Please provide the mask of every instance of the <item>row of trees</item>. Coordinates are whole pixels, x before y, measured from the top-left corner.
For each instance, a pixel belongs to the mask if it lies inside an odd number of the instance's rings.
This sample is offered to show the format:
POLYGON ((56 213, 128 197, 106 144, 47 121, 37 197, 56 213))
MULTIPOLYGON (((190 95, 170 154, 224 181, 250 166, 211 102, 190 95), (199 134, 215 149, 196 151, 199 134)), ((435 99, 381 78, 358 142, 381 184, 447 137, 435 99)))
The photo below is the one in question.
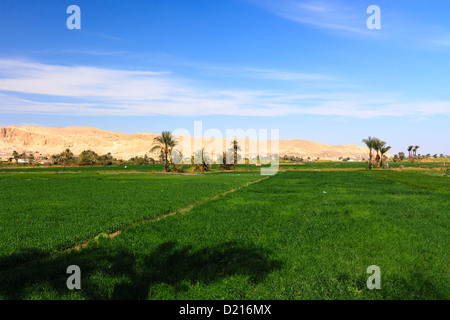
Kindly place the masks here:
POLYGON ((146 154, 143 156, 139 156, 133 157, 128 160, 131 164, 136 165, 153 164, 157 161, 154 158, 146 156, 148 155, 146 154))
POLYGON ((83 166, 100 165, 106 166, 108 165, 112 165, 116 159, 109 153, 105 155, 99 155, 95 152, 91 150, 85 150, 76 158, 70 149, 67 149, 59 154, 53 155, 51 157, 53 164, 63 165, 65 167, 70 164, 75 164, 83 166))
POLYGON ((369 169, 372 169, 373 166, 376 161, 377 167, 378 168, 382 168, 384 156, 391 148, 390 146, 386 146, 386 142, 374 137, 373 138, 369 136, 367 139, 363 139, 362 142, 366 144, 366 145, 369 149, 369 169), (372 151, 376 151, 376 156, 374 161, 374 159, 372 151))
POLYGON ((414 146, 410 145, 412 146, 408 146, 407 150, 409 153, 409 158, 411 162, 415 162, 414 161, 417 155, 416 153, 417 151, 420 147, 421 146, 414 146))
MULTIPOLYGON (((14 162, 18 163, 20 159, 29 164, 33 164, 36 161, 40 161, 44 160, 55 165, 62 165, 65 167, 69 165, 77 165, 86 166, 97 165, 106 166, 111 165, 118 160, 113 157, 110 152, 104 155, 100 155, 95 152, 91 150, 86 150, 82 152, 79 156, 75 156, 70 149, 65 149, 64 151, 58 154, 52 155, 49 160, 47 157, 40 155, 36 155, 36 156, 31 153, 28 155, 24 153, 19 154, 15 149, 12 154, 13 155, 9 158, 9 162, 16 161, 14 162)), ((156 162, 151 158, 146 155, 143 157, 139 157, 133 158, 128 161, 139 164, 150 163, 156 162)))
POLYGON ((24 153, 19 154, 15 149, 12 154, 12 157, 8 158, 11 163, 14 159, 17 164, 19 160, 23 160, 26 161, 31 164, 35 161, 35 156, 31 153, 27 155, 24 153))
MULTIPOLYGON (((419 160, 428 159, 435 158, 433 159, 442 158, 440 159, 445 158, 447 157, 445 155, 441 153, 440 155, 436 154, 432 155, 428 153, 429 154, 423 155, 419 154, 415 155, 414 152, 415 151, 409 150, 410 152, 409 157, 408 159, 412 162, 414 162, 414 160, 419 160)), ((394 155, 393 161, 396 162, 400 162, 406 159, 406 156, 404 152, 399 152, 398 154, 394 155)))
MULTIPOLYGON (((363 141, 369 149, 369 169, 373 168, 372 167, 372 150, 375 150, 377 153, 376 160, 378 168, 382 166, 383 159, 383 155, 392 147, 384 145, 387 143, 377 138, 373 138, 369 137, 368 139, 363 139, 363 141)), ((407 147, 408 155, 408 159, 412 162, 418 159, 434 158, 438 158, 437 154, 431 155, 432 154, 423 155, 417 154, 417 150, 421 147, 417 145, 415 146, 411 145, 407 147)), ((398 154, 394 155, 393 160, 395 162, 400 162, 406 159, 406 156, 404 152, 399 152, 398 154)), ((445 154, 440 154, 439 158, 445 158, 445 154)))
MULTIPOLYGON (((67 149, 62 152, 58 154, 52 155, 50 161, 54 164, 63 165, 64 167, 69 164, 88 165, 111 165, 115 160, 110 153, 101 156, 94 152, 95 151, 87 150, 84 151, 76 158, 70 149, 67 149)), ((19 154, 15 149, 9 159, 11 163, 13 159, 17 164, 21 160, 25 160, 28 164, 32 164, 36 159, 34 155, 31 152, 28 156, 25 153, 19 154)), ((40 159, 43 160, 49 160, 46 156, 40 159)))
MULTIPOLYGON (((164 161, 164 168, 166 172, 174 171, 178 171, 179 167, 173 163, 172 158, 177 158, 181 160, 183 157, 182 153, 176 149, 178 142, 177 140, 170 131, 163 131, 160 135, 154 138, 154 144, 150 150, 150 153, 159 152, 159 157, 164 161)), ((218 156, 218 162, 221 163, 221 168, 225 170, 232 170, 240 158, 238 151, 242 150, 235 138, 231 143, 230 147, 230 151, 232 151, 233 159, 227 158, 227 153, 225 152, 218 156)), ((210 164, 213 162, 206 153, 204 149, 197 151, 191 158, 191 164, 193 167, 194 171, 210 171, 210 164)))
MULTIPOLYGON (((304 162, 306 160, 303 157, 293 156, 284 155, 284 156, 280 159, 284 161, 297 162, 304 162)), ((308 156, 306 159, 307 162, 314 161, 319 161, 320 159, 320 157, 312 158, 308 156)), ((340 160, 344 158, 342 157, 341 157, 340 160)))
MULTIPOLYGON (((85 150, 76 158, 72 151, 68 148, 62 152, 51 156, 51 163, 65 166, 70 165, 80 165, 84 166, 99 165, 112 165, 116 159, 109 153, 105 155, 99 155, 95 152, 91 150, 85 150)), ((153 146, 150 150, 150 154, 159 151, 159 160, 164 163, 164 168, 166 172, 173 171, 178 171, 179 167, 174 164, 172 160, 172 153, 181 160, 183 156, 181 152, 175 148, 178 144, 177 140, 170 131, 163 131, 160 136, 155 137, 153 146)), ((230 170, 236 165, 241 156, 238 153, 241 149, 236 139, 231 142, 230 150, 232 150, 233 159, 227 158, 227 153, 223 152, 217 159, 223 169, 230 170)), ((212 162, 206 154, 204 149, 196 152, 191 158, 191 163, 195 171, 209 171, 212 162)), ((142 157, 138 156, 128 160, 133 164, 143 164, 156 163, 155 159, 145 155, 142 157)), ((34 159, 33 153, 28 156, 24 153, 20 155, 17 151, 13 151, 12 157, 10 159, 10 163, 13 159, 17 162, 21 159, 27 160, 30 164, 34 159)))
MULTIPOLYGON (((304 161, 303 157, 291 156, 285 155, 280 159, 284 161, 297 162, 302 162, 304 161)), ((309 157, 308 158, 309 160, 309 157)))

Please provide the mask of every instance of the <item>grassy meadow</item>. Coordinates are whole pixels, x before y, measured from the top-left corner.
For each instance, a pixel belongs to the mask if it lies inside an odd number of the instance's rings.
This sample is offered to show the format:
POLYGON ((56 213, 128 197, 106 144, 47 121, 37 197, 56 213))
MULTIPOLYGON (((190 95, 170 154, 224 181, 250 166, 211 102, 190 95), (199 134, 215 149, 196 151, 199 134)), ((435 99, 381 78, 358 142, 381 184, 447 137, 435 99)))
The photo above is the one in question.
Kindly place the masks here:
POLYGON ((190 204, 240 186, 261 177, 255 173, 236 176, 226 176, 222 174, 208 175, 154 175, 132 174, 94 174, 86 173, 74 174, 12 173, 0 175, 0 184, 1 188, 0 201, 1 206, 0 217, 2 223, 0 227, 0 259, 12 255, 21 261, 22 253, 37 249, 42 253, 50 253, 65 249, 90 239, 101 233, 111 233, 143 220, 150 219, 173 212, 190 204))
POLYGON ((104 174, 95 171, 72 174, 58 174, 54 171, 21 173, 12 171, 0 173, 0 299, 345 299, 449 299, 450 213, 450 181, 448 177, 430 175, 427 170, 364 170, 360 163, 345 163, 337 168, 334 163, 321 162, 313 164, 289 165, 289 169, 255 183, 262 178, 252 166, 236 168, 236 172, 195 175, 162 175, 135 168, 137 173, 104 174), (66 268, 70 265, 78 265, 82 273, 82 290, 68 290, 66 268), (372 264, 381 268, 381 290, 370 290, 366 288, 367 268, 372 264), (121 229, 119 236, 92 241, 99 233, 111 233, 121 229), (90 244, 79 250, 64 250, 89 240, 90 244), (191 205, 189 211, 155 219, 191 205), (238 188, 235 192, 223 193, 238 188), (338 170, 355 168, 360 170, 338 170))

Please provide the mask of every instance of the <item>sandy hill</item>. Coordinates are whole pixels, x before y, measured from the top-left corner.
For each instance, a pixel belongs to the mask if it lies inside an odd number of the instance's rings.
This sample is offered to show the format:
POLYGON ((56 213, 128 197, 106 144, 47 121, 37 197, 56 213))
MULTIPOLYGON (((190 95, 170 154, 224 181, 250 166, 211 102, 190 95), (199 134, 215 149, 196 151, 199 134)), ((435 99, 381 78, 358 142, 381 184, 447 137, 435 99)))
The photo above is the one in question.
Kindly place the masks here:
MULTIPOLYGON (((100 154, 111 153, 115 158, 127 160, 132 157, 145 155, 154 156, 148 153, 153 144, 153 139, 158 135, 152 133, 128 134, 103 130, 91 127, 50 127, 28 126, 11 126, 7 127, 0 127, 0 157, 4 160, 10 157, 13 151, 39 154, 46 156, 57 154, 68 148, 76 155, 85 150, 92 150, 100 154)), ((368 150, 365 146, 351 145, 341 145, 337 146, 302 140, 279 140, 279 152, 280 157, 285 155, 306 157, 336 160, 340 157, 350 157, 356 159, 367 158, 368 150)), ((217 150, 216 155, 230 146, 230 142, 222 139, 203 138, 203 146, 217 150)), ((194 138, 183 136, 178 136, 180 144, 183 148, 183 155, 187 156, 190 147, 194 151, 194 138)), ((245 139, 245 151, 246 157, 254 157, 258 151, 254 148, 248 147, 253 143, 257 146, 257 142, 245 139)), ((270 141, 262 141, 261 152, 270 152, 270 141), (263 146, 268 145, 267 150, 263 146)), ((242 146, 244 141, 240 141, 242 146)))

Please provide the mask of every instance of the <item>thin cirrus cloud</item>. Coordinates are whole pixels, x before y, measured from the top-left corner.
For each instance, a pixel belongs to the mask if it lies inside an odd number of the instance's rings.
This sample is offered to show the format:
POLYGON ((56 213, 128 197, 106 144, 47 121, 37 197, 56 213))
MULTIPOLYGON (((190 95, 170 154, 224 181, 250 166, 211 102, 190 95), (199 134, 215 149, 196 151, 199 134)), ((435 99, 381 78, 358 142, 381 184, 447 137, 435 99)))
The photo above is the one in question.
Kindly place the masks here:
POLYGON ((56 55, 61 54, 77 54, 96 56, 107 56, 122 55, 127 54, 130 52, 128 51, 104 51, 86 50, 64 49, 45 49, 43 50, 32 50, 33 53, 37 53, 54 54, 56 55))
MULTIPOLYGON (((329 88, 306 92, 287 92, 272 90, 228 89, 230 88, 214 89, 201 86, 190 80, 176 78, 171 72, 160 72, 136 70, 120 70, 87 66, 69 66, 53 65, 9 59, 0 61, 0 113, 32 113, 74 115, 160 115, 191 116, 214 115, 263 116, 282 116, 299 114, 369 118, 383 116, 403 116, 424 117, 435 115, 450 115, 450 101, 428 101, 409 103, 396 94, 356 91, 349 85, 346 92, 340 88, 334 91, 329 88)), ((308 76, 265 69, 255 69, 250 72, 266 74, 272 83, 304 80, 308 82, 319 75, 308 76)))
POLYGON ((425 40, 427 43, 435 46, 442 47, 450 47, 450 36, 446 35, 448 36, 441 36, 429 38, 425 40))
POLYGON ((330 81, 335 82, 341 80, 338 78, 333 76, 314 73, 305 73, 293 72, 263 68, 224 65, 192 64, 191 65, 197 68, 212 71, 217 76, 227 76, 245 78, 253 78, 271 80, 301 81, 330 81))
POLYGON ((389 2, 384 0, 379 3, 374 3, 361 1, 335 0, 280 0, 276 1, 266 0, 245 0, 265 9, 269 12, 282 18, 304 25, 324 30, 331 33, 369 39, 382 39, 392 43, 418 47, 424 49, 437 49, 450 47, 450 38, 448 34, 448 29, 434 25, 432 21, 423 20, 419 21, 404 8, 399 10, 389 2), (383 13, 382 18, 382 29, 375 32, 367 28, 366 22, 369 16, 367 10, 370 3, 380 6, 383 13))
POLYGON ((289 20, 299 23, 333 31, 353 34, 370 35, 374 35, 374 33, 369 31, 366 26, 367 15, 365 10, 362 6, 350 5, 348 1, 336 0, 323 0, 305 1, 283 0, 275 1, 265 0, 261 1, 253 0, 247 0, 257 5, 262 6, 272 13, 289 20))

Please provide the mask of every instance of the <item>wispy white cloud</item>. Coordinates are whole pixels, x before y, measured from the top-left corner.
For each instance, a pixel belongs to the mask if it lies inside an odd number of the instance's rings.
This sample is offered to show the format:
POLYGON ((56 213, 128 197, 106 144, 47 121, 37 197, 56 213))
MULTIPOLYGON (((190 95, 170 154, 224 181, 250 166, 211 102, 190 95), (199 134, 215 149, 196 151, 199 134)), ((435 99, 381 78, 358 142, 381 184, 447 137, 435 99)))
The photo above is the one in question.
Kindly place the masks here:
POLYGON ((97 56, 107 56, 122 55, 127 54, 130 52, 128 51, 110 51, 92 50, 88 50, 66 49, 45 49, 43 50, 32 50, 33 53, 37 53, 56 54, 68 54, 66 53, 73 54, 79 54, 97 56))
POLYGON ((288 0, 279 0, 275 1, 267 0, 248 0, 257 5, 262 6, 272 13, 289 20, 303 24, 334 31, 355 34, 374 35, 377 34, 367 29, 366 22, 368 16, 365 10, 367 8, 355 2, 349 5, 349 1, 337 0, 306 0, 302 1, 288 0))
MULTIPOLYGON (((0 113, 36 113, 74 115, 166 115, 189 116, 212 115, 269 116, 279 116, 297 114, 322 115, 367 118, 383 116, 404 116, 425 117, 435 115, 450 115, 450 101, 436 101, 410 102, 395 94, 374 92, 355 91, 351 85, 345 90, 333 91, 328 88, 327 92, 319 90, 308 92, 286 92, 274 90, 222 89, 213 89, 199 85, 191 80, 177 78, 169 71, 123 70, 83 66, 72 66, 50 65, 28 61, 12 60, 0 60, 0 113)), ((253 72, 266 74, 275 81, 286 81, 305 77, 293 73, 279 73, 273 70, 259 69, 249 69, 253 72)))
POLYGON ((81 29, 80 31, 86 34, 91 35, 96 37, 100 37, 105 39, 119 41, 121 41, 124 40, 118 37, 113 36, 101 33, 99 33, 87 31, 85 29, 81 29))
POLYGON ((342 35, 361 36, 368 39, 381 39, 397 45, 401 44, 427 50, 446 49, 450 46, 450 37, 448 33, 448 27, 438 26, 431 21, 425 18, 421 20, 402 6, 402 10, 388 1, 381 0, 377 3, 362 1, 334 0, 245 0, 264 8, 268 11, 283 18, 302 24, 342 35), (369 17, 367 9, 370 4, 377 4, 381 9, 382 17, 381 30, 374 31, 367 28, 366 22, 369 17))
POLYGON ((444 36, 432 37, 431 37, 425 40, 427 43, 435 46, 442 47, 450 47, 450 35, 442 35, 444 36))
POLYGON ((216 71, 218 70, 226 74, 232 75, 233 77, 254 78, 272 80, 300 81, 335 81, 340 80, 333 76, 315 73, 300 72, 296 72, 272 69, 258 68, 247 67, 237 66, 213 66, 203 65, 202 68, 206 69, 210 69, 216 71))

